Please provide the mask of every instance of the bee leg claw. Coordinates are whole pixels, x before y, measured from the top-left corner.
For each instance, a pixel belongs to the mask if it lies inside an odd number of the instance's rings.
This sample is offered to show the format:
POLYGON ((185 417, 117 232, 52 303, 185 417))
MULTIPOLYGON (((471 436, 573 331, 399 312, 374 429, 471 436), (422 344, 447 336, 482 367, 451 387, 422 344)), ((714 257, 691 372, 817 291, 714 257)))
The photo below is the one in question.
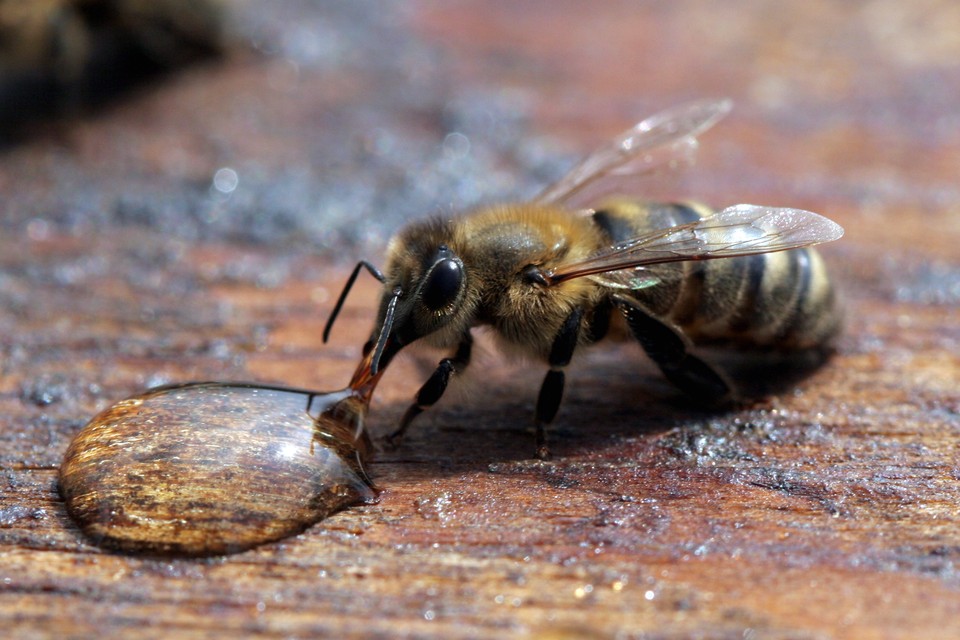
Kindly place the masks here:
POLYGON ((402 443, 403 436, 399 429, 383 437, 383 441, 386 449, 392 451, 398 449, 402 443))
POLYGON ((408 409, 401 420, 398 428, 384 437, 384 439, 389 449, 397 449, 401 444, 406 431, 413 419, 422 412, 422 408, 416 404, 412 404, 408 409))
POLYGON ((406 411, 401 419, 398 428, 383 438, 391 449, 395 449, 399 447, 403 439, 405 434, 413 420, 425 410, 429 405, 420 404, 418 396, 418 401, 413 403, 406 411))
POLYGON ((551 454, 546 439, 546 434, 545 425, 538 422, 536 430, 536 443, 535 458, 543 461, 551 459, 551 454))

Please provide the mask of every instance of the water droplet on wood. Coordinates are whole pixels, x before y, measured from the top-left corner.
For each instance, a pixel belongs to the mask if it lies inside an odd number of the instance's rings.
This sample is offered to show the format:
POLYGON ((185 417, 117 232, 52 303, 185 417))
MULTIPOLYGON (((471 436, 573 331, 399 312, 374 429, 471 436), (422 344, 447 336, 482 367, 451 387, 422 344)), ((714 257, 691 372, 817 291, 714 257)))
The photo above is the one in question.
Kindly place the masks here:
POLYGON ((97 544, 122 550, 165 554, 212 555, 236 552, 297 533, 343 507, 376 498, 363 467, 372 447, 363 427, 369 396, 351 388, 329 394, 248 384, 211 382, 161 387, 117 403, 92 419, 75 437, 60 468, 60 488, 70 515, 97 544))

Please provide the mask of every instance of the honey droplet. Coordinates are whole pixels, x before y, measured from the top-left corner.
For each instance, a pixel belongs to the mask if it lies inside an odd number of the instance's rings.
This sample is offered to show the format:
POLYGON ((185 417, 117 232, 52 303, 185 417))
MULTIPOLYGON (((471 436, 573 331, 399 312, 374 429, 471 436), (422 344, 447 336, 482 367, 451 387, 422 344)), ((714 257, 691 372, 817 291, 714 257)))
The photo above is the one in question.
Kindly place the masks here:
POLYGON ((60 468, 60 488, 70 515, 96 544, 123 550, 161 554, 212 555, 236 552, 298 533, 341 508, 376 498, 363 466, 372 448, 363 426, 368 397, 352 389, 329 393, 238 383, 208 382, 156 388, 116 404, 97 415, 75 436, 60 468))

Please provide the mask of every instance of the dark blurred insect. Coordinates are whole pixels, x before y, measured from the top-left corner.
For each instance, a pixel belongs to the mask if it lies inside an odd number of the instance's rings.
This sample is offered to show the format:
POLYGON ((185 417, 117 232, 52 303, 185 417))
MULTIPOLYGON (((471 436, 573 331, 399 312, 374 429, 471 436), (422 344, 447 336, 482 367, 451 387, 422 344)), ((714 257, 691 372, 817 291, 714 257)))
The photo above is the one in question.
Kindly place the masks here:
POLYGON ((225 44, 225 9, 222 0, 0 0, 0 121, 29 120, 44 111, 62 111, 101 101, 146 77, 219 52, 225 44))
POLYGON ((423 386, 392 437, 399 437, 417 415, 440 398, 452 377, 470 363, 473 326, 489 325, 505 350, 543 361, 549 366, 536 406, 537 455, 546 457, 545 425, 554 420, 564 389, 564 370, 579 347, 601 340, 614 326, 621 335, 631 333, 671 382, 688 394, 710 404, 727 402, 735 393, 727 377, 690 351, 695 344, 710 343, 764 350, 807 350, 824 348, 840 327, 832 286, 820 256, 808 246, 841 238, 843 228, 822 216, 802 210, 741 204, 715 212, 696 204, 647 202, 608 194, 627 193, 630 180, 689 159, 698 136, 730 111, 730 101, 709 101, 685 105, 648 118, 593 153, 567 175, 530 202, 487 207, 455 219, 427 219, 407 226, 391 241, 383 273, 364 260, 354 269, 325 328, 324 340, 360 270, 364 268, 385 284, 377 318, 361 367, 374 375, 389 363, 399 350, 419 339, 450 352, 423 386))

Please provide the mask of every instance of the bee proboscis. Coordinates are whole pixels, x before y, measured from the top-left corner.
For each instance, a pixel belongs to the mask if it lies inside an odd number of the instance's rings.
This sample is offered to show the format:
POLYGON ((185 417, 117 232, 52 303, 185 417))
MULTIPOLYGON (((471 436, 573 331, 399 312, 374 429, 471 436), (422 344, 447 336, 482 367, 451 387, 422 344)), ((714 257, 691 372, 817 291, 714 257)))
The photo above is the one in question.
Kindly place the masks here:
POLYGON ((739 204, 715 213, 698 204, 646 202, 621 195, 630 180, 689 159, 700 135, 730 111, 729 100, 690 103, 647 118, 592 154, 530 202, 485 207, 461 217, 428 219, 407 225, 390 242, 384 271, 362 260, 351 273, 324 331, 324 341, 359 271, 364 268, 384 284, 376 322, 355 379, 375 378, 402 348, 420 339, 449 352, 420 390, 392 437, 399 437, 415 417, 441 397, 451 378, 469 365, 473 341, 470 329, 486 324, 506 351, 518 352, 549 365, 536 404, 537 456, 548 455, 544 427, 554 419, 562 398, 566 367, 578 349, 602 339, 616 322, 624 335, 632 334, 669 380, 687 394, 712 404, 726 402, 736 394, 727 376, 692 352, 702 342, 764 350, 797 351, 825 348, 841 324, 833 289, 820 256, 809 246, 841 238, 843 228, 825 217, 804 210, 739 204))

